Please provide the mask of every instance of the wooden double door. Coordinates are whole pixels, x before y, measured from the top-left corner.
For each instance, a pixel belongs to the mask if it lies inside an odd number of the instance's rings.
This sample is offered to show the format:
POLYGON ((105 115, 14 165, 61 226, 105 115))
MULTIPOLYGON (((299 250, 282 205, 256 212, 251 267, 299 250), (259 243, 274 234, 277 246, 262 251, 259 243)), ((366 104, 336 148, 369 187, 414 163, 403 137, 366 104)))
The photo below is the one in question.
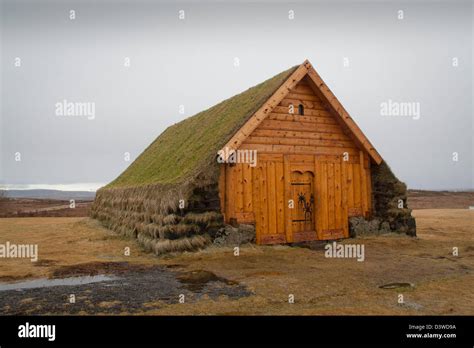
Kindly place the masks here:
POLYGON ((297 161, 292 161, 292 156, 283 156, 269 161, 260 161, 252 173, 253 210, 255 214, 255 220, 258 244, 291 243, 303 241, 336 239, 348 236, 348 226, 347 205, 344 199, 347 188, 347 183, 342 170, 342 163, 317 161, 315 156, 304 157, 302 162, 301 156, 296 157, 297 161))
POLYGON ((280 158, 274 157, 268 161, 260 161, 252 173, 254 211, 258 244, 290 243, 302 241, 317 240, 316 221, 316 179, 314 161, 312 156, 307 158, 311 161, 304 163, 292 161, 290 156, 281 156, 280 158))
POLYGON ((308 241, 317 239, 316 226, 316 212, 315 207, 316 203, 315 194, 315 174, 311 171, 304 171, 296 170, 291 172, 290 193, 290 200, 288 205, 289 217, 291 222, 289 225, 289 231, 287 231, 287 237, 291 242, 308 241))

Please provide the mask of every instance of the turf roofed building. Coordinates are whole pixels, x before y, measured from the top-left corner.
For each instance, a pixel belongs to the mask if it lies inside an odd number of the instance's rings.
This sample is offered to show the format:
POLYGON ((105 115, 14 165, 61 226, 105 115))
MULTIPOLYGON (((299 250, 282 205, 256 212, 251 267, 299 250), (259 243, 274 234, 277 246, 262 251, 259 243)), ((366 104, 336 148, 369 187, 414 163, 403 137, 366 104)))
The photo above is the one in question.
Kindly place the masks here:
POLYGON ((304 241, 341 239, 367 232, 381 233, 390 231, 416 235, 416 225, 406 202, 406 185, 398 180, 373 146, 308 61, 283 72, 248 90, 167 128, 119 177, 98 191, 91 212, 92 216, 114 231, 137 239, 144 248, 157 254, 203 248, 212 242, 226 224, 236 225, 243 224, 255 226, 255 239, 257 244, 292 243, 304 241))

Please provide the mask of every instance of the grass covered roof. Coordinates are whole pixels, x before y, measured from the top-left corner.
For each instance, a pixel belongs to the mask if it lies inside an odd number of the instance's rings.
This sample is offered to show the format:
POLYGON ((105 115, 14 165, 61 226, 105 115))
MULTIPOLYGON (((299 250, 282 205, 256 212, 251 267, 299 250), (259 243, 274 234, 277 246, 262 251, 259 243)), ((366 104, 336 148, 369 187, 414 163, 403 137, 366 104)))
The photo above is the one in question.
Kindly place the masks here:
POLYGON ((271 96, 298 67, 295 66, 255 86, 208 109, 169 127, 154 141, 143 152, 121 175, 109 184, 105 188, 121 188, 152 184, 177 184, 198 173, 207 166, 211 165, 216 158, 217 151, 221 149, 232 136, 271 96))

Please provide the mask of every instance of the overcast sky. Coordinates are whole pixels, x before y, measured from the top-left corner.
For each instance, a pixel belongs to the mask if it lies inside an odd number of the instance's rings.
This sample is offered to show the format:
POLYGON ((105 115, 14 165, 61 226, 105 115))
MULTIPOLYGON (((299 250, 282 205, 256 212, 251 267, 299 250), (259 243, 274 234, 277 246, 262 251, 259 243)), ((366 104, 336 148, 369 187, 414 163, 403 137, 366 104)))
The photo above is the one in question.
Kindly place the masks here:
POLYGON ((406 182, 410 188, 431 189, 473 189, 473 52, 472 5, 471 1, 405 2, 372 1, 285 2, 271 3, 265 2, 205 3, 140 1, 3 1, 1 11, 1 139, 0 182, 11 187, 75 187, 83 189, 94 188, 115 178, 167 127, 242 91, 308 58, 319 73, 400 179, 406 182), (79 116, 58 115, 57 104, 65 101, 95 106, 94 114, 79 116), (390 102, 419 106, 419 114, 383 116, 380 104, 390 102), (180 10, 184 10, 185 19, 180 19, 180 10), (184 114, 180 114, 180 105, 184 105, 184 114))

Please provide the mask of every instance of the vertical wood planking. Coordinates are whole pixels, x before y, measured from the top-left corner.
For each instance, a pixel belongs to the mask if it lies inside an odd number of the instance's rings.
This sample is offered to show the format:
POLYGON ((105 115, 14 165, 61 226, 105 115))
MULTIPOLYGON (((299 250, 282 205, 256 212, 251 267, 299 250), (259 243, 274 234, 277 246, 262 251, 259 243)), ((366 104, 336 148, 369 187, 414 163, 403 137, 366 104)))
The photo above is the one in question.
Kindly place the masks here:
POLYGON ((327 182, 328 188, 328 223, 329 229, 333 229, 336 228, 335 221, 335 191, 334 168, 334 164, 332 163, 328 163, 327 166, 328 178, 327 182))
POLYGON ((285 209, 285 233, 287 242, 293 242, 292 233, 292 229, 291 218, 292 214, 289 205, 289 201, 291 198, 291 173, 289 159, 286 154, 284 157, 284 174, 285 180, 284 178, 285 190, 285 199, 284 203, 285 209))
POLYGON ((243 168, 244 164, 240 163, 239 163, 234 167, 236 178, 236 207, 235 212, 241 213, 244 211, 243 192, 243 168))
POLYGON ((276 197, 277 204, 277 233, 281 234, 285 234, 285 208, 284 204, 285 198, 285 193, 284 170, 284 165, 280 162, 276 162, 276 186, 277 198, 276 197))
POLYGON ((321 194, 320 192, 321 198, 321 224, 322 230, 328 229, 328 175, 327 171, 328 165, 326 162, 322 162, 321 165, 321 194))
POLYGON ((261 215, 262 235, 268 234, 268 199, 267 176, 267 162, 263 162, 261 168, 260 193, 261 211, 261 215))
POLYGON ((361 188, 360 169, 360 165, 358 164, 353 164, 353 178, 354 198, 354 206, 360 208, 362 208, 361 203, 361 188))
POLYGON ((256 238, 258 244, 261 240, 262 232, 261 226, 262 216, 261 218, 262 212, 260 198, 261 197, 260 188, 261 167, 259 166, 255 167, 252 172, 253 190, 253 205, 255 217, 256 225, 256 238))
POLYGON ((335 228, 341 228, 343 224, 342 215, 342 205, 341 172, 341 164, 339 163, 334 163, 334 173, 335 201, 335 228))
POLYGON ((321 167, 320 162, 315 155, 315 181, 314 179, 315 185, 314 193, 315 199, 315 219, 316 223, 315 227, 319 239, 322 235, 321 214, 322 212, 321 204, 322 206, 321 185, 321 167))
POLYGON ((367 181, 365 165, 365 158, 364 153, 360 150, 359 156, 360 160, 361 182, 361 198, 362 212, 365 217, 368 213, 368 204, 367 181))
POLYGON ((354 201, 354 189, 353 170, 353 164, 351 163, 347 163, 346 166, 346 173, 348 192, 347 194, 348 198, 348 205, 351 209, 355 206, 354 201))
POLYGON ((341 162, 341 176, 342 188, 341 186, 342 192, 342 202, 341 200, 342 208, 342 221, 344 228, 344 236, 347 237, 349 236, 348 225, 348 195, 347 172, 347 162, 343 160, 341 162))
POLYGON ((277 220, 276 213, 277 209, 276 186, 276 173, 275 162, 269 161, 267 164, 267 175, 268 209, 268 222, 269 234, 277 234, 277 220))
MULTIPOLYGON (((269 243, 282 241, 277 234, 286 234, 286 242, 293 242, 293 232, 298 239, 306 237, 301 233, 308 226, 306 222, 292 223, 293 218, 300 218, 297 201, 294 210, 288 209, 288 203, 304 186, 292 185, 292 173, 296 171, 303 172, 295 180, 306 180, 305 172, 314 170, 313 193, 316 200, 314 208, 315 227, 319 238, 323 237, 323 231, 342 228, 348 237, 348 216, 360 212, 368 215, 372 210, 372 194, 369 156, 356 145, 338 125, 330 111, 324 109, 323 103, 315 97, 311 88, 303 83, 290 91, 291 95, 284 98, 263 123, 243 142, 242 146, 255 146, 263 158, 254 169, 247 164, 239 164, 224 171, 225 179, 219 179, 225 186, 225 194, 221 199, 224 203, 225 219, 240 217, 250 218, 254 212, 257 231, 257 240, 269 243), (288 103, 297 104, 300 99, 305 106, 305 116, 288 115, 288 103), (340 153, 347 150, 350 155, 349 161, 342 161, 340 153)), ((325 231, 325 239, 329 232, 325 231)))
POLYGON ((372 209, 373 211, 372 204, 372 190, 371 171, 371 163, 369 158, 367 158, 368 160, 367 180, 368 201, 369 213, 369 215, 372 215, 372 209))
POLYGON ((249 164, 244 164, 243 167, 243 196, 244 212, 252 212, 253 210, 252 187, 252 166, 251 168, 249 164))

